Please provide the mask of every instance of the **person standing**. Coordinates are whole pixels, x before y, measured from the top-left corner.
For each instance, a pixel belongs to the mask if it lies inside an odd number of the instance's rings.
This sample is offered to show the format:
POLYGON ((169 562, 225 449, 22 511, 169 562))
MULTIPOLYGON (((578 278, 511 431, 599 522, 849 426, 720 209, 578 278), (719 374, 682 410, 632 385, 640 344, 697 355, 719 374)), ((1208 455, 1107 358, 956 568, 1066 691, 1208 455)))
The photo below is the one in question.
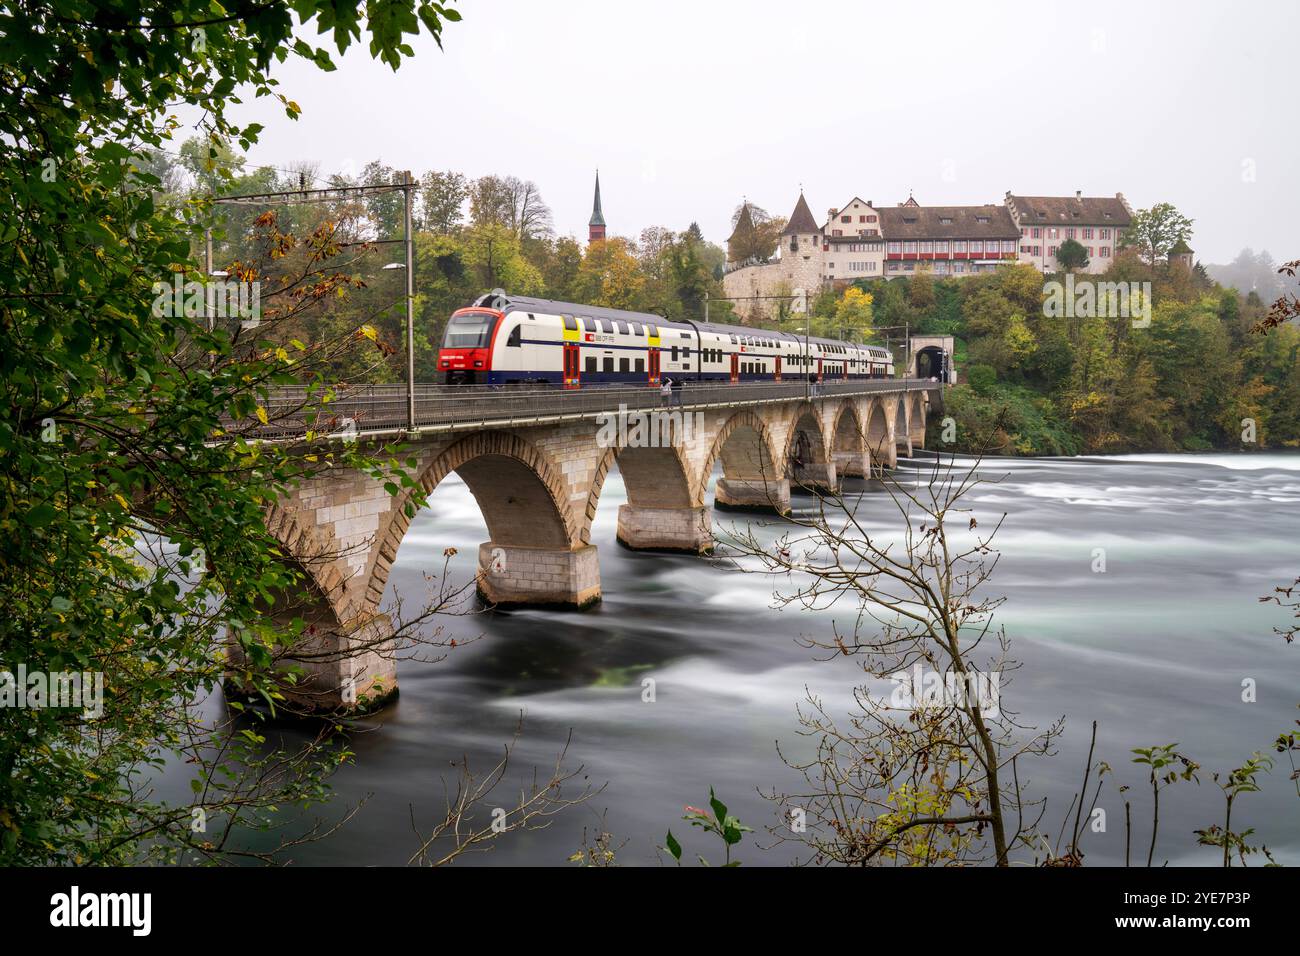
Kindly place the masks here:
POLYGON ((671 385, 672 404, 680 407, 682 403, 682 390, 684 383, 684 376, 680 375, 677 378, 672 380, 671 385))
POLYGON ((672 394, 673 382, 671 377, 666 375, 661 378, 660 390, 661 402, 662 407, 667 407, 670 403, 672 394))

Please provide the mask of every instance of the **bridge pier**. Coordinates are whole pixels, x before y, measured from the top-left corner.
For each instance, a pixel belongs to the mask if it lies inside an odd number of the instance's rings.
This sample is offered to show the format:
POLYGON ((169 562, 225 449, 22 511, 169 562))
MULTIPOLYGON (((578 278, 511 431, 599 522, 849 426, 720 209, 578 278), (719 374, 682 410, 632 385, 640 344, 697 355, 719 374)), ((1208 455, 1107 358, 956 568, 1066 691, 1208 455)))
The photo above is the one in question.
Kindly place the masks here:
POLYGON ((699 554, 710 553, 714 546, 708 509, 704 507, 672 508, 641 507, 623 503, 618 510, 617 540, 629 548, 652 550, 666 550, 699 554))
MULTIPOLYGON (((287 630, 294 617, 300 617, 305 624, 299 640, 284 652, 277 665, 280 670, 296 672, 294 680, 276 680, 276 687, 292 712, 310 714, 365 713, 379 709, 397 695, 396 665, 392 652, 392 624, 387 614, 376 614, 341 625, 335 621, 328 608, 322 607, 314 610, 299 608, 274 614, 287 630)), ((233 641, 227 645, 227 669, 223 690, 228 698, 261 702, 261 695, 252 693, 236 678, 246 663, 241 647, 233 641)))
POLYGON ((837 468, 835 462, 809 462, 796 468, 793 480, 798 486, 809 490, 835 493, 838 489, 838 481, 837 468))
POLYGON ((759 478, 731 478, 719 477, 715 487, 715 503, 725 508, 759 511, 769 511, 784 515, 790 513, 790 479, 766 480, 759 478))
POLYGON ((842 477, 854 477, 865 478, 870 476, 869 456, 866 452, 858 453, 850 451, 844 452, 836 451, 834 455, 834 463, 837 474, 842 477))
POLYGON ((479 545, 477 584, 478 595, 485 601, 498 606, 555 605, 584 609, 600 601, 601 589, 596 547, 591 545, 570 549, 554 549, 496 545, 489 541, 479 545))

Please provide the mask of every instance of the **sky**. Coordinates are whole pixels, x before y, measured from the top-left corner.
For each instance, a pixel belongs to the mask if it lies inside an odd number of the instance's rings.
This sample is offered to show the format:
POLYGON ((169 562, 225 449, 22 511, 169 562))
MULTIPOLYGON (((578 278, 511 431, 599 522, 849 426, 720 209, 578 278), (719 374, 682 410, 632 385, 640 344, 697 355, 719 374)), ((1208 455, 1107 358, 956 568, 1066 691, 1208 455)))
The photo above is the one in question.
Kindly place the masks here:
POLYGON ((789 216, 802 187, 817 219, 856 196, 887 206, 914 195, 922 205, 1001 203, 1005 194, 1125 196, 1136 209, 1168 200, 1195 221, 1192 245, 1203 262, 1227 262, 1242 248, 1267 249, 1280 261, 1300 257, 1300 147, 1294 42, 1300 31, 1299 0, 1279 2, 997 2, 682 2, 460 0, 463 22, 446 25, 442 52, 426 33, 413 43, 416 55, 396 72, 370 59, 363 43, 341 58, 334 74, 294 60, 277 69, 283 92, 304 109, 296 123, 268 100, 249 101, 232 115, 267 126, 249 159, 273 166, 311 160, 324 172, 357 172, 373 158, 402 170, 454 169, 472 177, 493 173, 534 180, 553 211, 557 232, 585 239, 597 166, 609 234, 635 237, 648 225, 680 230, 696 220, 710 241, 725 241, 735 207, 746 197, 776 215, 789 216))

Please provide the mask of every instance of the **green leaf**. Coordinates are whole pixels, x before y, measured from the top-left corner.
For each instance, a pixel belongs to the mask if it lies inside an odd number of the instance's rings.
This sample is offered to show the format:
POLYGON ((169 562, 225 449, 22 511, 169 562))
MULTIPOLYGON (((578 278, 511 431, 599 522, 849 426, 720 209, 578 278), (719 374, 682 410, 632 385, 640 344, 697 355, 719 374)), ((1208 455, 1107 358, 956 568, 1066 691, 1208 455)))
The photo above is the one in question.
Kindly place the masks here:
POLYGON ((665 846, 668 851, 676 860, 680 861, 682 853, 682 848, 669 829, 666 838, 666 842, 665 846))

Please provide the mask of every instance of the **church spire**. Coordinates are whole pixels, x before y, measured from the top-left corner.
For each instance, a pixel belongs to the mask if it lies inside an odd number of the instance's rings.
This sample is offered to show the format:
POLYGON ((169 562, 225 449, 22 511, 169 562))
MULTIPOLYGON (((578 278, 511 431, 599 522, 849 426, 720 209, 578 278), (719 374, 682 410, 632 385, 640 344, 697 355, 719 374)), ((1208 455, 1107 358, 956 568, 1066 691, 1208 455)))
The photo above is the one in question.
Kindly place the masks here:
POLYGON ((589 223, 589 241, 605 240, 606 225, 601 206, 599 174, 598 168, 596 172, 593 211, 589 223))

